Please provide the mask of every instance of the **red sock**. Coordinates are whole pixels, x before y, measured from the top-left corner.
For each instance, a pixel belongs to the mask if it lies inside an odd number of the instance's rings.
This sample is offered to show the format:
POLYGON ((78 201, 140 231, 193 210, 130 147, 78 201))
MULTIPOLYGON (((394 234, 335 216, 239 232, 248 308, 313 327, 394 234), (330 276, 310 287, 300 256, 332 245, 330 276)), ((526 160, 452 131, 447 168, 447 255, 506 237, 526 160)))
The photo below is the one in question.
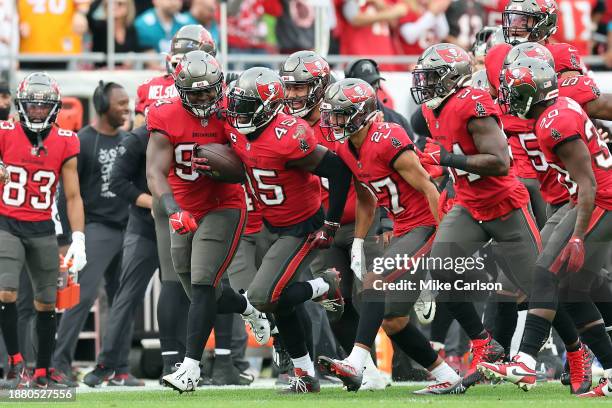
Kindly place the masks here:
POLYGON ((34 378, 43 377, 45 377, 47 374, 47 369, 45 368, 36 368, 34 372, 34 378))
POLYGON ((12 365, 15 365, 19 363, 23 362, 23 358, 21 353, 16 353, 16 354, 9 356, 9 360, 12 365))

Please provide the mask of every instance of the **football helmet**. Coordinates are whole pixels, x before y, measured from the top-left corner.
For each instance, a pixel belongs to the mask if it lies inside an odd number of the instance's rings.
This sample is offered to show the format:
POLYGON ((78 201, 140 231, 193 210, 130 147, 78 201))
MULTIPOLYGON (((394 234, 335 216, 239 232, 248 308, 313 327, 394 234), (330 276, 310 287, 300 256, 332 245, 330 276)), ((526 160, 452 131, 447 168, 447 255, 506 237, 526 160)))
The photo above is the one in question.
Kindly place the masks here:
POLYGON ((544 101, 552 100, 558 97, 558 90, 557 77, 553 68, 546 62, 540 59, 532 58, 523 58, 515 61, 504 69, 500 89, 508 106, 510 114, 517 116, 523 119, 527 119, 533 106, 544 101))
POLYGON ((303 96, 293 97, 288 97, 284 100, 287 112, 295 116, 304 117, 309 114, 312 110, 322 99, 326 89, 330 81, 330 68, 328 63, 316 53, 312 51, 299 51, 290 55, 283 64, 279 73, 287 89, 294 86, 306 85, 308 88, 307 94, 303 96))
POLYGON ((370 84, 360 79, 354 78, 348 78, 334 83, 328 87, 326 91, 320 107, 321 113, 320 127, 328 130, 325 136, 328 141, 335 141, 342 140, 356 133, 369 123, 375 116, 378 112, 376 93, 370 84))
POLYGON ((223 96, 222 86, 223 82, 223 75, 221 67, 214 57, 203 51, 191 51, 186 54, 177 66, 174 74, 175 80, 175 86, 184 107, 195 116, 199 118, 204 118, 208 117, 219 109, 219 104, 223 96))
POLYGON ((470 52, 476 57, 483 57, 486 53, 487 45, 487 41, 496 30, 498 28, 495 26, 485 26, 475 34, 475 40, 470 48, 470 52))
POLYGON ((553 0, 511 0, 505 8, 502 14, 502 23, 504 36, 507 43, 514 45, 524 42, 539 42, 546 39, 555 33, 557 29, 558 11, 558 4, 553 0))
POLYGON ((243 134, 248 134, 268 124, 283 108, 285 97, 285 85, 277 73, 267 68, 255 67, 243 72, 238 78, 234 86, 228 94, 227 109, 227 116, 229 124, 243 134))
POLYGON ((59 87, 56 81, 47 74, 40 72, 36 72, 30 74, 22 80, 17 89, 15 100, 15 105, 18 112, 21 124, 26 128, 34 132, 39 133, 51 127, 55 120, 61 108, 61 97, 59 87))
POLYGON ((213 39, 209 31, 201 25, 197 24, 190 24, 182 27, 178 30, 172 39, 170 48, 170 52, 166 57, 166 64, 169 75, 174 73, 178 64, 185 54, 191 51, 198 50, 204 51, 215 57, 217 49, 213 39))
POLYGON ((413 72, 413 85, 411 88, 411 93, 414 100, 417 104, 421 104, 425 103, 428 108, 435 109, 449 96, 464 84, 470 77, 472 73, 471 59, 468 53, 460 47, 456 45, 447 43, 442 43, 428 47, 420 57, 413 72))
POLYGON ((538 43, 530 42, 522 43, 515 46, 509 51, 504 60, 504 67, 507 67, 517 60, 524 58, 535 58, 547 62, 554 70, 555 66, 555 61, 551 52, 544 46, 538 43))

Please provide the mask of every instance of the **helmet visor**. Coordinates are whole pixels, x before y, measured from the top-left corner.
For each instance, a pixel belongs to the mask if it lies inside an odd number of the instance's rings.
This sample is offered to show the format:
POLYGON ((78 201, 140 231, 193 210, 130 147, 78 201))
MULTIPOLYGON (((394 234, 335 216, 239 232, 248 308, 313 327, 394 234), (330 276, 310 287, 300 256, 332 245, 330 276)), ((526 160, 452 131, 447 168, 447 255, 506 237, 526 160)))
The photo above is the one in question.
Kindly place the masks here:
POLYGON ((447 71, 447 67, 443 66, 438 68, 430 68, 426 69, 422 68, 418 68, 413 71, 413 85, 411 89, 412 96, 416 104, 422 104, 436 97, 436 89, 439 85, 443 77, 447 71))
POLYGON ((320 127, 327 130, 325 136, 328 141, 336 141, 344 139, 354 133, 359 127, 355 122, 355 117, 358 112, 354 107, 342 108, 334 109, 328 104, 323 103, 321 109, 320 127))
POLYGON ((227 111, 227 115, 230 125, 237 129, 253 127, 253 119, 256 114, 261 108, 261 103, 259 99, 236 94, 233 89, 228 96, 227 111))
POLYGON ((533 28, 538 24, 540 18, 532 13, 523 12, 513 10, 515 11, 504 11, 502 14, 502 21, 504 38, 507 43, 514 45, 528 41, 533 28))
POLYGON ((189 88, 185 88, 177 86, 177 90, 184 105, 191 110, 194 115, 198 117, 208 117, 219 108, 219 102, 223 95, 221 87, 221 82, 207 87, 189 88))

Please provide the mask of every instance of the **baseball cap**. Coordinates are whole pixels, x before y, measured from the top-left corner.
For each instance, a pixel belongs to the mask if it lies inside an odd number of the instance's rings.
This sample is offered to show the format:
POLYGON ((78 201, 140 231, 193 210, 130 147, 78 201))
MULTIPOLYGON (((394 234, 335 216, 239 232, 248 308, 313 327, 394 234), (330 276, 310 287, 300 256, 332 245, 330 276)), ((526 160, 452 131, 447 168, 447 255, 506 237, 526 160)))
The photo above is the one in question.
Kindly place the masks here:
POLYGON ((371 84, 384 79, 380 74, 378 66, 376 62, 370 59, 358 59, 349 64, 345 69, 345 78, 356 78, 361 79, 371 84))

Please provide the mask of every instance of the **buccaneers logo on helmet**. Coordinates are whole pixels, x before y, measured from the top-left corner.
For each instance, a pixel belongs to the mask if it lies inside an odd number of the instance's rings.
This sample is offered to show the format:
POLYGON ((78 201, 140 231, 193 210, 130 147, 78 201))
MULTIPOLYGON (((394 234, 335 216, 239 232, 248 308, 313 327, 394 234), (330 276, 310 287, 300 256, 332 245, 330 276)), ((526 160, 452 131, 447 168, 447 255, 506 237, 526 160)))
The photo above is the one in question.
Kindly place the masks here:
POLYGON ((304 62, 304 66, 313 77, 324 77, 330 73, 329 66, 328 64, 324 64, 321 60, 317 60, 310 62, 304 62))
POLYGON ((438 49, 437 52, 444 61, 448 63, 451 63, 467 61, 470 59, 465 52, 460 52, 462 51, 455 47, 450 47, 445 49, 438 49))
POLYGON ((284 97, 284 93, 282 85, 280 82, 271 82, 266 84, 257 83, 257 91, 260 97, 263 102, 269 102, 285 98, 284 97))
POLYGON ((506 70, 505 76, 505 80, 508 85, 512 87, 518 87, 524 85, 530 86, 535 90, 537 90, 537 86, 534 80, 531 72, 532 71, 525 67, 520 67, 510 70, 506 70))
POLYGON ((344 88, 343 91, 344 95, 353 103, 359 103, 367 100, 374 96, 369 89, 364 87, 357 83, 356 85, 344 88))

